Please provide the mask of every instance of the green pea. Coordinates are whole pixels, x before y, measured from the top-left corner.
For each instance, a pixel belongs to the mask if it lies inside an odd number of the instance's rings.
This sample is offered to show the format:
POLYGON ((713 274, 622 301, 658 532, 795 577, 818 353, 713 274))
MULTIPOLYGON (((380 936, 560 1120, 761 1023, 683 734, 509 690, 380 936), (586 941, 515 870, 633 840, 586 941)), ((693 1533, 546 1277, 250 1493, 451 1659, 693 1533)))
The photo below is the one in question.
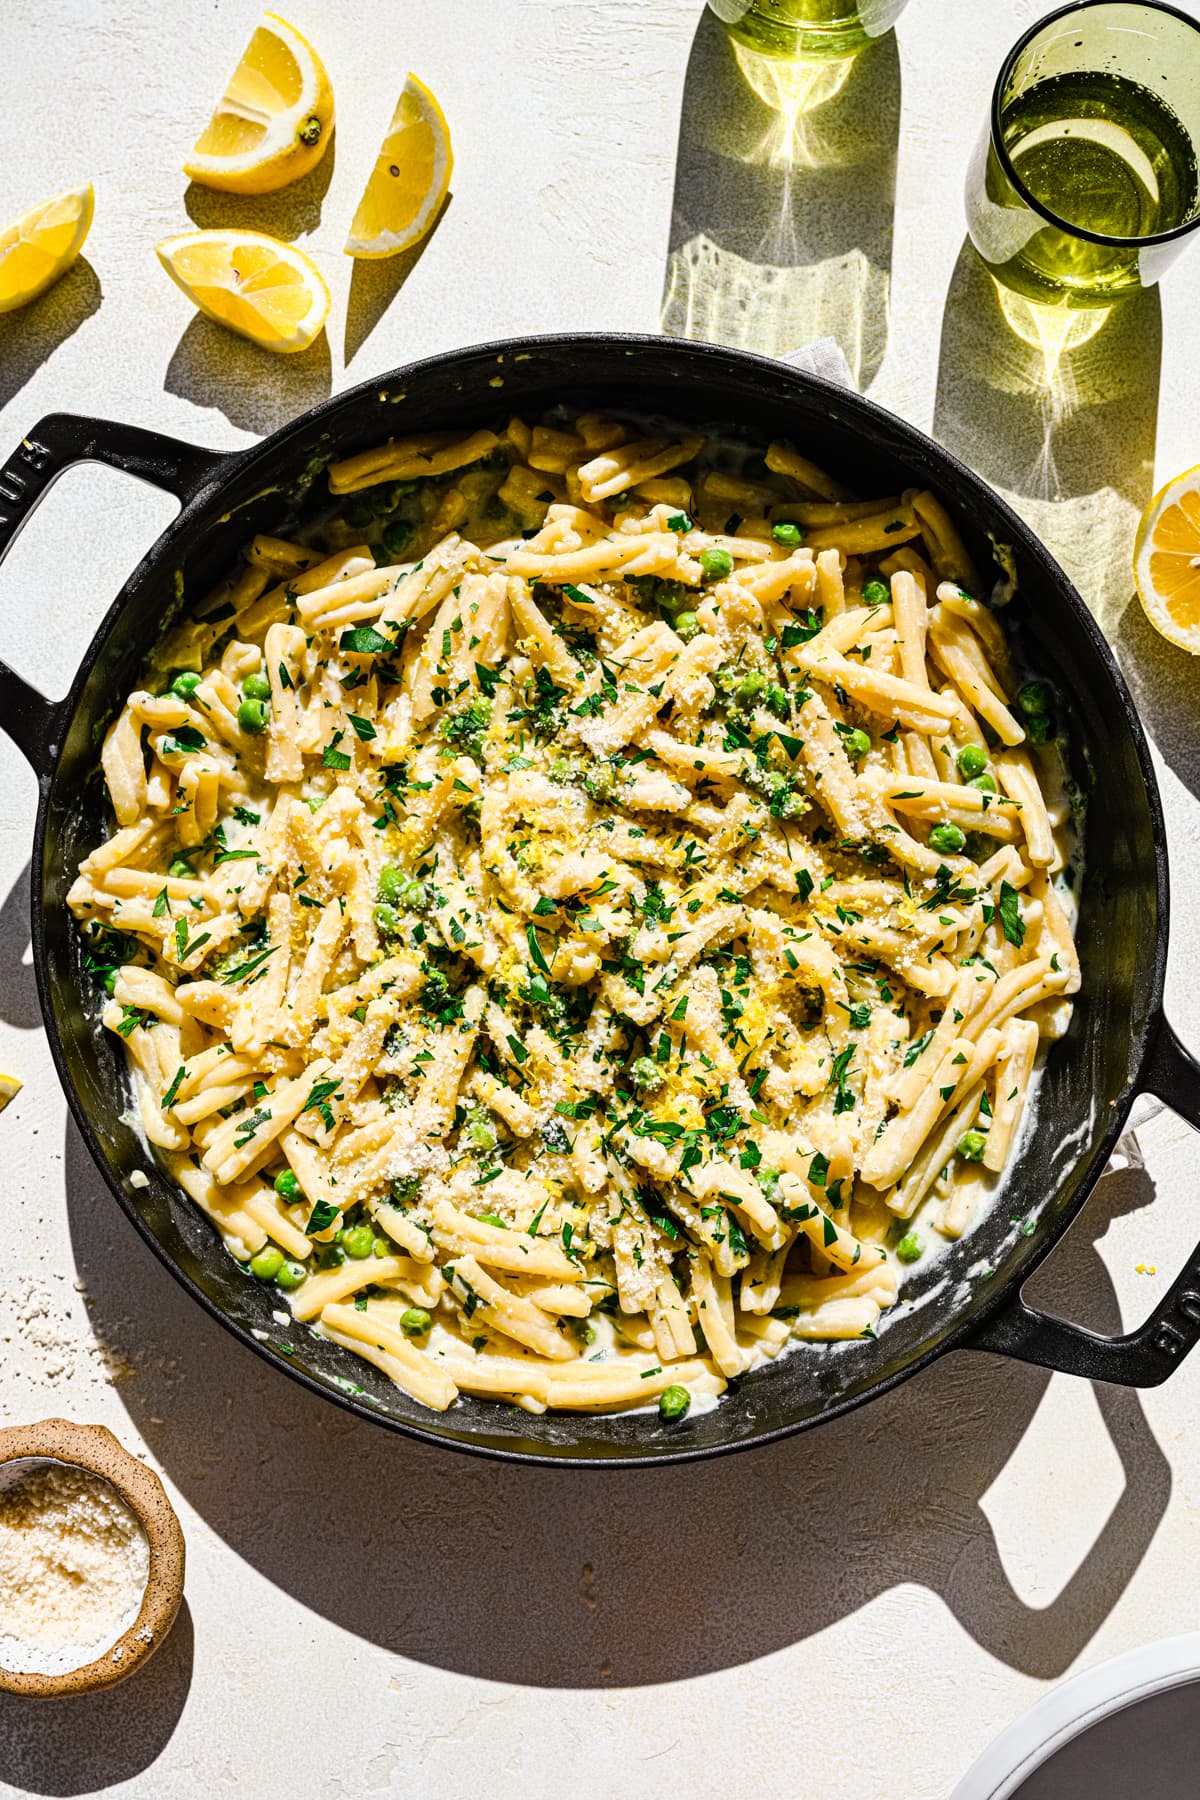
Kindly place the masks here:
POLYGON ((274 1191, 283 1198, 287 1204, 292 1204, 303 1198, 303 1192, 298 1178, 293 1170, 289 1168, 281 1171, 274 1179, 274 1191))
POLYGON ((695 611, 683 611, 678 614, 674 622, 674 630, 683 641, 687 642, 694 638, 700 631, 699 622, 695 611))
POLYGON ((169 864, 168 873, 170 877, 181 879, 189 879, 194 875, 191 865, 185 858, 177 857, 169 864))
POLYGON ((983 773, 975 776, 970 781, 968 785, 978 791, 995 794, 998 790, 995 778, 988 770, 983 773))
POLYGON ((988 759, 986 751, 981 746, 974 744, 967 744, 960 749, 956 758, 956 764, 958 771, 965 781, 979 776, 986 770, 988 759))
POLYGON ((683 1418, 690 1408, 690 1393, 685 1386, 673 1384, 663 1390, 659 1398, 659 1416, 665 1421, 673 1421, 683 1418))
POLYGON ((966 1160, 972 1162, 982 1161, 986 1146, 986 1135, 978 1130, 969 1130, 960 1137, 956 1146, 958 1154, 966 1160))
POLYGON ((400 928, 400 920, 399 915, 395 907, 389 904, 379 904, 374 907, 373 916, 376 926, 385 936, 398 934, 400 928))
POLYGON ((415 527, 407 522, 395 521, 385 527, 381 535, 383 547, 392 557, 398 557, 407 549, 414 535, 415 527))
POLYGON ((410 1308, 401 1315, 400 1328, 407 1337, 417 1337, 426 1335, 431 1330, 432 1320, 430 1313, 422 1308, 410 1308))
POLYGON ((285 1260, 282 1252, 275 1245, 267 1245, 251 1258, 249 1266, 252 1274, 260 1280, 272 1281, 279 1275, 285 1260))
POLYGON ((369 525, 375 516, 375 498, 369 493, 360 493, 347 502, 343 515, 347 524, 356 529, 362 529, 369 525))
POLYGON ((801 526, 793 522, 780 522, 772 525, 772 536, 775 542, 790 548, 797 547, 803 543, 805 534, 801 526))
POLYGON ((168 690, 179 698, 190 699, 201 681, 201 675, 197 672, 189 670, 184 670, 177 673, 172 680, 168 690))
POLYGON ((277 1284, 283 1291, 293 1291, 302 1286, 308 1277, 308 1271, 303 1263, 290 1259, 285 1259, 275 1278, 277 1284))
POLYGON ((747 670, 740 675, 733 690, 739 698, 746 699, 752 698, 761 693, 767 684, 765 675, 761 671, 755 670, 747 670))
POLYGON ((376 1237, 370 1226, 365 1224, 359 1224, 345 1230, 341 1241, 347 1257, 356 1260, 362 1260, 372 1256, 376 1237))
POLYGON ((380 900, 395 905, 400 899, 402 890, 407 880, 405 873, 397 864, 385 863, 380 870, 378 880, 378 893, 380 900))
POLYGON ((260 735, 266 728, 270 718, 270 708, 262 699, 244 699, 239 706, 237 716, 239 727, 249 735, 260 735))
POLYGON ((476 1106, 468 1109, 463 1125, 463 1135, 472 1149, 485 1151, 494 1149, 499 1141, 495 1124, 490 1113, 485 1107, 476 1106))
POLYGON ((918 1260, 924 1250, 924 1242, 919 1233, 914 1229, 907 1232, 896 1245, 895 1252, 898 1259, 905 1264, 910 1264, 918 1260))
POLYGON ((380 1259, 390 1256, 393 1252, 390 1244, 384 1237, 376 1237, 373 1250, 374 1257, 380 1259))
POLYGON ((1040 680, 1034 680, 1023 685, 1016 697, 1018 709, 1028 717, 1043 716, 1049 712, 1052 695, 1049 684, 1040 680))
POLYGON ((1053 719, 1048 715, 1037 715, 1027 718, 1025 728, 1028 739, 1032 744, 1044 744, 1054 737, 1054 726, 1053 719))
POLYGON ((855 728, 845 735, 842 740, 844 749, 847 756, 852 762, 857 762, 867 755, 873 746, 870 737, 866 731, 860 728, 855 728))
POLYGON ((886 583, 878 579, 871 579, 864 584, 862 590, 862 598, 865 603, 872 606, 883 605, 890 602, 890 589, 886 583))
POLYGON ((704 577, 711 580, 721 579, 731 575, 733 568, 733 557, 727 550, 719 547, 711 547, 702 551, 698 558, 704 577))
POLYGON ((584 789, 594 801, 611 799, 617 789, 617 773, 610 763, 600 763, 587 770, 583 778, 584 789))
POLYGON ((940 823, 932 828, 929 834, 929 845, 936 851, 949 854, 961 853, 966 841, 965 834, 959 827, 951 823, 940 823))
POLYGON ((665 1079, 662 1071, 653 1059, 643 1055, 635 1060, 629 1070, 629 1079, 634 1086, 644 1092, 652 1092, 662 1087, 665 1079))
POLYGON ((258 700, 269 700, 271 696, 271 687, 269 679, 260 673, 250 673, 243 682, 243 693, 248 698, 258 700))

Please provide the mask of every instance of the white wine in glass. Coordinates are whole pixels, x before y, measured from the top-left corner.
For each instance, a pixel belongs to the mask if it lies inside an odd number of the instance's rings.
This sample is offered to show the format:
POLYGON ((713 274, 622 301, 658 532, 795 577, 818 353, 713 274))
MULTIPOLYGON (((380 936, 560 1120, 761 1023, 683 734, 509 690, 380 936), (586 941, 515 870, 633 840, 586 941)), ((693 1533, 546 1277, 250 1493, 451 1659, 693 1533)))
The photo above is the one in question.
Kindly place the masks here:
POLYGON ((1200 222, 1197 146, 1200 142, 1200 23, 1157 0, 1082 0, 1039 22, 1011 51, 996 82, 991 115, 968 174, 966 200, 969 234, 998 283, 1034 302, 1069 307, 1107 307, 1124 294, 1154 284, 1200 222))

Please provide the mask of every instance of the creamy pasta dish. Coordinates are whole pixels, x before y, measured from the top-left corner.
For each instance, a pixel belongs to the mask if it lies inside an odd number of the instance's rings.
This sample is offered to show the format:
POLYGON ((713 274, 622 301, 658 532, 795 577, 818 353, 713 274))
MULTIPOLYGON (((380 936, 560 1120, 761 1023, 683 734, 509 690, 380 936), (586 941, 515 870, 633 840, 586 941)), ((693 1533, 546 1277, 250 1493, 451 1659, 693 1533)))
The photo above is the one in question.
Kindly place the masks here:
POLYGON ((591 415, 397 439, 329 466, 330 511, 296 541, 257 536, 223 586, 185 615, 107 733, 101 757, 116 828, 82 863, 70 896, 108 1027, 125 1041, 143 1136, 243 1266, 316 1332, 359 1355, 428 1408, 483 1394, 529 1410, 647 1408, 673 1420, 794 1341, 872 1337, 914 1262, 967 1229, 1014 1150, 1041 1040, 1062 1033, 1080 975, 1072 937, 1070 816, 1048 684, 1021 680, 953 522, 930 492, 855 499, 787 443, 760 449, 591 415))

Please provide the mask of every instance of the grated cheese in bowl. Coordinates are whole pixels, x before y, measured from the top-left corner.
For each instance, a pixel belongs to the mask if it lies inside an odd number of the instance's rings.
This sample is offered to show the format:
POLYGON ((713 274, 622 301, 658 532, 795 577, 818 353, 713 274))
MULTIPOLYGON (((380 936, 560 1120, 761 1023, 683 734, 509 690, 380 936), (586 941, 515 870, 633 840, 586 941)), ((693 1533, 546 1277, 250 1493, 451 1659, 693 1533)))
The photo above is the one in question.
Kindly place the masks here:
POLYGON ((30 1457, 0 1468, 0 1667, 26 1673, 59 1674, 74 1670, 102 1655, 133 1624, 141 1607, 149 1570, 149 1545, 141 1522, 109 1483, 87 1469, 30 1457))

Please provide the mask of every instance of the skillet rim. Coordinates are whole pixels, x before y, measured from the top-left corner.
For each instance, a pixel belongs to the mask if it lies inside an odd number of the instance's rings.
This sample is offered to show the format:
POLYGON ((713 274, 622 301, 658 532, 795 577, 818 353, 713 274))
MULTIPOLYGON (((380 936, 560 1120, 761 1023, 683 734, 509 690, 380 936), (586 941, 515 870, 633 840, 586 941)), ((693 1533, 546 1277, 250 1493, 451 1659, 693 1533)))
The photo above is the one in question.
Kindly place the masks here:
POLYGON ((1164 812, 1145 731, 1114 653, 1073 583, 1034 532, 988 482, 921 428, 862 394, 818 374, 750 351, 654 333, 558 332, 486 341, 434 354, 365 380, 309 409, 253 445, 228 453, 213 452, 214 465, 128 576, 90 640, 65 697, 55 704, 55 742, 39 787, 31 872, 32 947, 39 1002, 55 1067, 85 1148, 120 1208, 171 1275, 209 1315, 267 1364, 365 1421, 440 1449, 538 1467, 607 1470, 660 1467, 760 1448, 833 1421, 893 1389, 952 1350, 969 1349, 982 1326, 1018 1301, 1024 1284, 1071 1226, 1090 1197, 1140 1091, 1163 1015, 1170 898, 1164 812), (397 1418, 296 1366, 225 1311, 170 1255, 131 1200, 100 1144, 68 1067, 45 944, 44 872, 50 803, 60 772, 64 746, 95 661, 130 605, 129 590, 165 561, 238 474, 277 455, 290 436, 309 432, 374 392, 490 356, 500 364, 527 353, 570 350, 574 345, 654 356, 666 350, 696 359, 699 374, 706 362, 752 371, 813 391, 849 413, 867 438, 884 426, 981 496, 1083 629, 1109 677, 1135 752, 1148 805, 1154 854, 1157 927, 1151 947, 1146 1018, 1131 1039, 1127 1078, 1092 1153, 1094 1172, 1048 1232, 1030 1240, 1019 1265, 938 1338, 858 1392, 841 1395, 818 1412, 723 1442, 693 1447, 657 1447, 600 1455, 550 1447, 535 1450, 452 1435, 426 1424, 397 1418))

